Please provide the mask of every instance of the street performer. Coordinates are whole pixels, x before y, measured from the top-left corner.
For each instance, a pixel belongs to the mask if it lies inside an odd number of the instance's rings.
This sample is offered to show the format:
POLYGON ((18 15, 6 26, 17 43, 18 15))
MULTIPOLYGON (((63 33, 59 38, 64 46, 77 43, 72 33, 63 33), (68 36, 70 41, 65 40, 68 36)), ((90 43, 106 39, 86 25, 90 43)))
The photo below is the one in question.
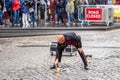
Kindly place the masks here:
POLYGON ((87 70, 88 70, 88 64, 85 54, 84 56, 84 52, 82 48, 82 45, 80 36, 76 35, 74 32, 71 32, 67 33, 60 35, 57 36, 57 45, 56 56, 54 64, 51 68, 50 66, 50 69, 57 69, 55 68, 59 67, 59 62, 61 62, 62 54, 62 53, 64 50, 68 45, 72 45, 76 47, 80 56, 81 57, 84 64, 84 69, 87 70))

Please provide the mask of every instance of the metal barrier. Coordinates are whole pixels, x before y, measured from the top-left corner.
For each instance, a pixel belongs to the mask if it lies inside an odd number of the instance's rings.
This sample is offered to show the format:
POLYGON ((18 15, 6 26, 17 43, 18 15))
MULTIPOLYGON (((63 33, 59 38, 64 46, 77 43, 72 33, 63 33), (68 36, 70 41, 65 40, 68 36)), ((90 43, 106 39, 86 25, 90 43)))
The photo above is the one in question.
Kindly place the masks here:
POLYGON ((80 5, 78 8, 78 21, 79 21, 81 26, 83 27, 85 23, 87 25, 98 24, 103 24, 109 26, 114 23, 114 18, 113 14, 114 16, 114 11, 113 6, 109 5, 80 5))

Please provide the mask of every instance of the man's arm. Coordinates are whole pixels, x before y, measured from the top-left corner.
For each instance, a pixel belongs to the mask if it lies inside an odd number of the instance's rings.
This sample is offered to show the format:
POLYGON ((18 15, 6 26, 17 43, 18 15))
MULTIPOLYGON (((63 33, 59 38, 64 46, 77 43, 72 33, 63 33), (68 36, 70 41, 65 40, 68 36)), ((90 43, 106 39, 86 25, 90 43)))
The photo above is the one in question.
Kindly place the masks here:
POLYGON ((62 54, 63 51, 65 47, 64 43, 63 45, 62 45, 58 43, 57 46, 56 54, 55 63, 56 64, 59 62, 61 62, 62 54))

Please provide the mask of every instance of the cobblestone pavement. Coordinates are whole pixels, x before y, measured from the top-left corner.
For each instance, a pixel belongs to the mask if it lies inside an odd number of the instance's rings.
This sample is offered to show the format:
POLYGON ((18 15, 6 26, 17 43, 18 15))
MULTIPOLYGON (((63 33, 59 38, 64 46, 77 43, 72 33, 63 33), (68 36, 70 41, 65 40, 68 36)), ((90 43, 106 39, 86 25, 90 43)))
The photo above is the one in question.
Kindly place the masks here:
POLYGON ((61 72, 59 73, 55 73, 54 70, 51 70, 49 69, 52 64, 53 64, 55 56, 51 56, 49 50, 49 46, 52 41, 56 41, 56 35, 44 36, 21 37, 3 38, 0 39, 0 80, 120 80, 120 36, 119 38, 120 33, 120 29, 116 29, 118 30, 104 31, 74 31, 79 35, 81 35, 82 39, 83 47, 85 54, 89 54, 93 56, 91 57, 87 57, 89 65, 90 70, 87 70, 87 71, 83 69, 83 64, 79 55, 67 56, 63 56, 62 61, 60 65, 61 69, 61 72))

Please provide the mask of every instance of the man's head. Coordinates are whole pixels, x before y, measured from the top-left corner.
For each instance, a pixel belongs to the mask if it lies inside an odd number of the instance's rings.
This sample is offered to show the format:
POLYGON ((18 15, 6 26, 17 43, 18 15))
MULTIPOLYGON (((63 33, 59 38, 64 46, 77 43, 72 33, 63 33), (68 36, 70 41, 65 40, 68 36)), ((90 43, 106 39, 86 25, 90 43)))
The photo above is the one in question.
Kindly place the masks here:
POLYGON ((65 42, 65 38, 64 35, 58 35, 57 38, 57 42, 61 44, 65 42))

